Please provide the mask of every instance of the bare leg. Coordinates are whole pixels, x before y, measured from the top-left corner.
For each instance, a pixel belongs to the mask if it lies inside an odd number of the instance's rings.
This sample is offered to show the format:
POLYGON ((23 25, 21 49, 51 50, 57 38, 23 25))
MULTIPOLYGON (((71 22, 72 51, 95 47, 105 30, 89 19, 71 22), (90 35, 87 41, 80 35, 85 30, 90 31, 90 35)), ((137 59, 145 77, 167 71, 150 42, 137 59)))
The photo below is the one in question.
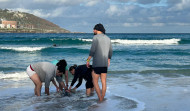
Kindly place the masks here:
POLYGON ((39 76, 37 74, 33 74, 30 78, 33 82, 35 85, 35 95, 40 96, 41 95, 41 91, 42 83, 40 80, 39 76))
POLYGON ((37 88, 35 87, 37 87, 35 83, 35 85, 34 92, 36 96, 37 94, 37 88))
POLYGON ((102 89, 102 99, 103 101, 106 91, 106 80, 107 74, 106 73, 102 73, 101 75, 102 89))
POLYGON ((63 88, 62 83, 59 83, 59 89, 63 90, 63 88))
POLYGON ((102 102, 102 98, 99 86, 98 82, 100 75, 94 73, 96 72, 92 71, 92 74, 94 87, 98 96, 100 102, 101 100, 102 102))
POLYGON ((91 93, 95 92, 94 91, 94 87, 92 88, 91 89, 91 93))
POLYGON ((89 96, 90 96, 91 92, 91 88, 87 88, 89 89, 86 89, 86 95, 89 96))

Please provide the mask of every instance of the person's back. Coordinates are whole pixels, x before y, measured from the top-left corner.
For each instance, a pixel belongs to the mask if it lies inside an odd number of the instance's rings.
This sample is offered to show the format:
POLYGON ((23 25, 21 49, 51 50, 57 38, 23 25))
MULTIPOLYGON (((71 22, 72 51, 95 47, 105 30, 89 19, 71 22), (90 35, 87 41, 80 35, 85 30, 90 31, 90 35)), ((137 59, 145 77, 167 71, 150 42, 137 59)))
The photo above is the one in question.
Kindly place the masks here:
POLYGON ((108 58, 111 42, 110 38, 104 34, 98 34, 94 36, 93 40, 95 43, 95 48, 96 48, 94 53, 93 60, 93 67, 107 67, 108 63, 108 58))
POLYGON ((58 88, 59 89, 54 80, 54 78, 56 75, 60 75, 57 70, 57 66, 53 65, 52 63, 46 62, 39 62, 37 63, 32 64, 27 67, 26 71, 28 75, 33 82, 35 86, 34 91, 35 95, 40 96, 41 94, 42 82, 45 82, 45 94, 49 95, 49 90, 50 82, 52 81, 55 86, 58 92, 58 88))
POLYGON ((37 73, 40 78, 41 82, 45 82, 46 87, 50 87, 49 86, 51 79, 53 79, 54 75, 55 77, 56 75, 57 66, 53 65, 52 63, 46 62, 40 62, 36 63, 31 65, 31 66, 33 70, 37 73))

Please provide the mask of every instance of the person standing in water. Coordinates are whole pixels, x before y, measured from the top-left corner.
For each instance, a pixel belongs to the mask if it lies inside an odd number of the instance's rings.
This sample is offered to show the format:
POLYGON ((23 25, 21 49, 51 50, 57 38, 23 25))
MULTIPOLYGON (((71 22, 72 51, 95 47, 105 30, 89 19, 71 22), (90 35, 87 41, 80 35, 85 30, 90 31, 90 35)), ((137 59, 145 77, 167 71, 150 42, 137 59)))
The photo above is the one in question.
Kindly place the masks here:
POLYGON ((94 86, 92 80, 92 74, 91 76, 92 71, 92 67, 89 68, 85 65, 81 65, 77 66, 78 65, 74 65, 70 67, 69 70, 74 77, 71 84, 69 88, 69 91, 73 90, 75 91, 82 83, 83 78, 85 81, 86 79, 86 95, 89 96, 90 96, 91 92, 92 94, 94 90, 94 86), (78 84, 72 89, 71 89, 77 80, 78 78, 78 84))
MULTIPOLYGON (((40 62, 32 64, 27 67, 26 71, 28 75, 33 82, 35 86, 34 91, 35 95, 40 96, 41 96, 41 92, 42 82, 45 82, 45 94, 49 95, 50 94, 49 91, 50 82, 52 81, 55 86, 57 90, 58 91, 59 91, 59 87, 57 86, 55 80, 54 82, 54 77, 57 76, 61 76, 63 74, 62 70, 64 67, 62 61, 60 61, 56 64, 58 65, 53 65, 52 63, 46 62, 40 62)), ((65 89, 66 91, 66 86, 65 89)))
POLYGON ((105 30, 103 25, 101 24, 96 24, 93 31, 94 33, 94 35, 90 51, 89 56, 86 64, 88 68, 90 65, 90 59, 93 58, 93 65, 92 63, 93 72, 92 70, 93 83, 97 94, 100 102, 103 101, 106 91, 106 84, 107 70, 110 64, 110 60, 112 56, 112 48, 111 41, 109 37, 105 35, 105 30), (102 91, 100 91, 100 86, 99 88, 98 81, 100 77, 101 79, 102 87, 102 91))

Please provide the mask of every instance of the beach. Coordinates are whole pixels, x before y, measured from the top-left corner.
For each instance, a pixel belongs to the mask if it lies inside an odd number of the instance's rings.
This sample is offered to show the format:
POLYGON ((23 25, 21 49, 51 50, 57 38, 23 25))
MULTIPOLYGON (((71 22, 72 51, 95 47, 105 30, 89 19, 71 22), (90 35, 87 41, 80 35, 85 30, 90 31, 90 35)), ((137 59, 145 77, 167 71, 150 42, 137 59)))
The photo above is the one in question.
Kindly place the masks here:
MULTIPOLYGON (((95 92, 91 97, 85 97, 85 80, 76 92, 69 97, 67 96, 61 96, 56 90, 52 83, 50 86, 50 96, 44 95, 44 83, 42 89, 42 96, 38 97, 34 96, 34 85, 26 73, 27 66, 33 63, 43 61, 50 62, 54 60, 65 59, 67 60, 68 66, 75 64, 81 65, 86 63, 86 59, 88 56, 93 36, 93 34, 89 33, 87 34, 0 34, 0 57, 1 61, 0 68, 0 109, 3 111, 24 111, 28 110, 37 111, 43 111, 45 110, 50 111, 54 110, 59 111, 68 111, 70 110, 77 111, 81 110, 86 111, 116 111, 114 110, 123 111, 189 111, 190 96, 190 55, 190 34, 112 34, 107 34, 111 38, 113 49, 113 56, 111 60, 111 63, 107 77, 107 90, 105 100, 101 103, 98 102, 98 98, 95 92), (52 45, 56 43, 56 47, 52 45)), ((69 84, 71 83, 72 75, 69 75, 69 84)))

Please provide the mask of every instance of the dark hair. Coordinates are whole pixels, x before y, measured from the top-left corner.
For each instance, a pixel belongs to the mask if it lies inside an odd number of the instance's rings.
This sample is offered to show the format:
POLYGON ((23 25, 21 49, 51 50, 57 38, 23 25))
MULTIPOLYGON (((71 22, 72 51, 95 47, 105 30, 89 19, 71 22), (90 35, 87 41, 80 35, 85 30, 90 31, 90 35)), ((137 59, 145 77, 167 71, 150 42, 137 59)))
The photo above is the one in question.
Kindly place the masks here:
POLYGON ((59 60, 59 62, 55 65, 58 66, 58 70, 61 72, 65 73, 65 68, 67 65, 67 64, 66 60, 62 59, 63 60, 59 60))
POLYGON ((69 68, 69 71, 73 71, 72 70, 77 68, 77 65, 75 64, 69 68))
POLYGON ((98 25, 97 23, 94 27, 94 30, 96 30, 100 31, 105 34, 105 30, 106 31, 104 27, 100 22, 98 25))

